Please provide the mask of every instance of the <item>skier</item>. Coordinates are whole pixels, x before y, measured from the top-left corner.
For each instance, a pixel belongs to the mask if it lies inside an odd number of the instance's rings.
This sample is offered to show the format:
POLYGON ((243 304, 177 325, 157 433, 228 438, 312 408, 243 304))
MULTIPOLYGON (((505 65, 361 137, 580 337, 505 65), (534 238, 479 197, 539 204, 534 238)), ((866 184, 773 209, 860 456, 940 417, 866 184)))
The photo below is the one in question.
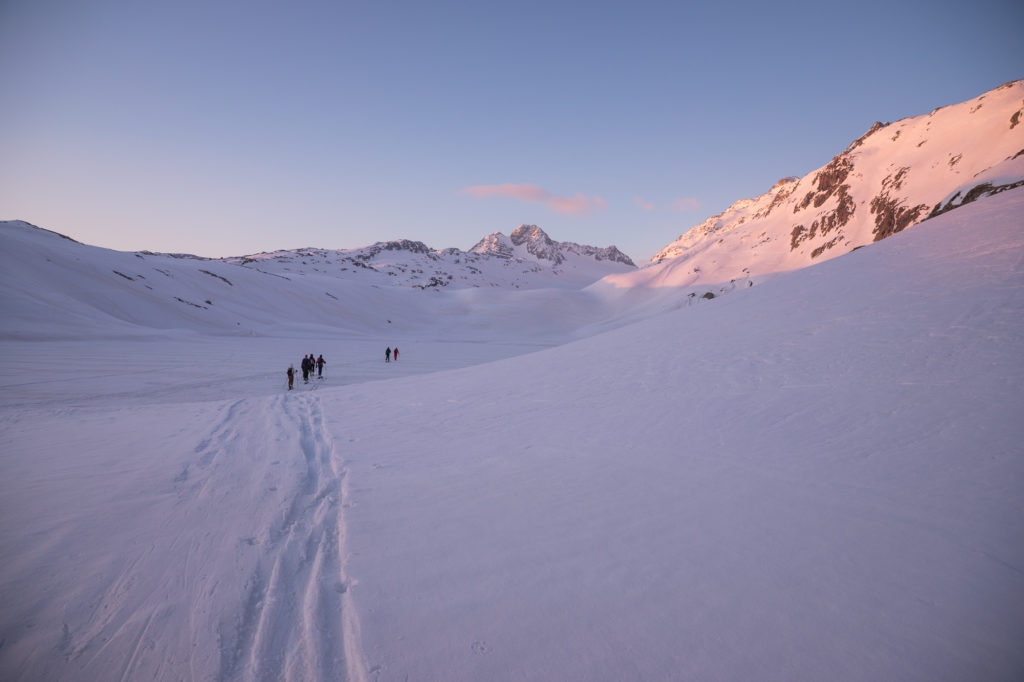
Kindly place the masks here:
POLYGON ((322 373, 323 367, 326 363, 321 353, 321 355, 317 358, 316 363, 318 374, 318 378, 322 379, 322 373))
POLYGON ((294 369, 291 364, 287 370, 288 386, 288 390, 293 390, 294 373, 294 369))
POLYGON ((386 358, 386 362, 390 362, 391 356, 391 349, 389 346, 386 350, 385 356, 386 358))
POLYGON ((309 364, 310 362, 308 356, 304 356, 302 361, 301 366, 304 382, 308 384, 308 377, 310 368, 309 364))
POLYGON ((396 362, 398 359, 399 351, 397 347, 396 346, 393 350, 393 358, 396 362))

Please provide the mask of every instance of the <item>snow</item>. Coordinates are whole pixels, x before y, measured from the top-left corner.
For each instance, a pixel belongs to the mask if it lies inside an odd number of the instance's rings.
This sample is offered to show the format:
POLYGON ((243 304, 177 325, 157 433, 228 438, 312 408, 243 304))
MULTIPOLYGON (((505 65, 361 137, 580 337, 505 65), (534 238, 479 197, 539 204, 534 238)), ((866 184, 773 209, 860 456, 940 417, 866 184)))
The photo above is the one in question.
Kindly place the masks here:
POLYGON ((421 291, 346 283, 326 298, 317 273, 286 280, 225 263, 107 252, 19 226, 4 226, 0 354, 0 475, 4 481, 0 530, 0 677, 6 680, 499 680, 746 679, 773 680, 1015 680, 1024 674, 1024 530, 1021 392, 1024 381, 1024 187, 969 204, 842 257, 697 302, 671 287, 597 285, 583 289, 421 291), (284 368, 311 351, 326 357, 325 378, 285 391, 284 368), (173 299, 213 300, 213 315, 173 299), (153 291, 110 273, 144 274, 153 291), (385 365, 382 349, 398 344, 402 359, 385 365))
POLYGON ((1023 166, 1012 161, 1024 150, 1024 126, 1017 123, 1024 114, 1024 79, 1009 83, 971 100, 887 124, 878 123, 826 165, 798 179, 785 178, 759 198, 738 200, 723 212, 695 226, 656 254, 648 268, 608 278, 624 286, 715 284, 751 277, 757 278, 803 268, 874 242, 880 229, 884 236, 922 221, 936 205, 987 181, 1002 185, 1024 181, 1023 166), (896 228, 895 216, 902 214, 908 223, 896 228))

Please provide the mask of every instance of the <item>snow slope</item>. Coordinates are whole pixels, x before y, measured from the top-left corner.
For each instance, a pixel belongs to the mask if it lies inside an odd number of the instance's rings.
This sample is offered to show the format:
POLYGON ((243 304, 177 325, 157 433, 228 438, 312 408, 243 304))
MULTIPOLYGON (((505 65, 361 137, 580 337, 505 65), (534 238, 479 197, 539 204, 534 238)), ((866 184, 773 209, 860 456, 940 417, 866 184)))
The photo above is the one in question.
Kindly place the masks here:
POLYGON ((521 337, 524 317, 535 342, 550 345, 580 334, 583 327, 609 316, 605 300, 583 288, 609 272, 624 272, 633 266, 576 255, 559 264, 451 250, 436 252, 417 242, 387 242, 348 252, 307 249, 231 259, 207 259, 188 255, 118 252, 82 244, 20 221, 0 221, 0 288, 5 321, 0 338, 30 340, 140 337, 190 333, 252 337, 303 334, 379 338, 386 344, 408 339, 441 341, 449 336, 445 324, 471 317, 479 338, 494 341, 511 334, 521 337), (545 314, 538 315, 538 299, 542 300, 545 314))
MULTIPOLYGON (((541 320, 563 305, 556 289, 518 292, 516 328, 481 328, 473 314, 423 318, 397 364, 378 357, 388 334, 298 322, 324 305, 296 299, 292 326, 259 319, 258 336, 229 335, 192 324, 157 333, 125 290, 95 286, 94 273, 115 265, 66 252, 69 301, 27 288, 3 297, 5 317, 30 322, 43 342, 8 332, 0 342, 0 475, 5 482, 0 511, 0 677, 6 680, 512 680, 516 679, 1015 680, 1024 675, 1024 531, 1021 390, 1024 383, 1024 189, 1012 189, 964 206, 852 254, 570 344, 541 320), (304 353, 327 351, 327 378, 284 391, 283 366, 304 353), (67 324, 94 335, 74 341, 67 324)), ((264 275, 189 263, 189 273, 173 271, 161 291, 261 290, 264 275)), ((255 319, 241 294, 222 305, 255 319)), ((286 294, 265 288, 272 311, 286 294)))
POLYGON ((901 231, 941 211, 1024 183, 1024 79, 1006 84, 969 101, 937 109, 928 114, 874 126, 823 167, 801 178, 783 178, 769 191, 754 199, 740 199, 719 215, 712 216, 664 248, 639 272, 608 277, 619 287, 714 285, 801 268, 845 253, 901 231))

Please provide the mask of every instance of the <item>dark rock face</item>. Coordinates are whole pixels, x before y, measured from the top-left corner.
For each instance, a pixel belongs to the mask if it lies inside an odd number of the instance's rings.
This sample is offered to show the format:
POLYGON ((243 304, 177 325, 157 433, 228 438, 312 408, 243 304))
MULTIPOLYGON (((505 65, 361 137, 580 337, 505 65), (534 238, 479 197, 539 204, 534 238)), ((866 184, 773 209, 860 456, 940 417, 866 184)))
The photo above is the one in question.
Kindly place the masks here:
POLYGON ((845 183, 853 167, 850 158, 845 153, 835 157, 831 162, 818 172, 815 180, 816 190, 810 192, 794 207, 794 213, 804 210, 813 203, 814 208, 818 208, 833 195, 840 192, 848 193, 850 187, 845 183))
POLYGON ((875 216, 874 241, 878 241, 903 230, 919 221, 924 213, 928 210, 928 206, 922 204, 911 207, 905 206, 900 198, 892 196, 900 191, 907 176, 910 171, 910 167, 902 167, 894 174, 889 175, 883 180, 881 190, 870 202, 870 212, 875 216))
POLYGON ((994 185, 990 183, 982 183, 972 188, 965 193, 957 192, 944 203, 940 202, 930 212, 926 219, 932 218, 975 201, 981 198, 994 195, 1010 189, 1024 186, 1024 181, 1017 182, 1000 185, 994 185))
MULTIPOLYGON (((853 217, 856 209, 847 180, 853 168, 852 160, 846 153, 837 156, 816 175, 815 182, 815 189, 807 193, 794 208, 794 214, 811 207, 818 208, 834 196, 838 201, 835 209, 816 218, 808 229, 802 224, 795 226, 791 232, 790 247, 794 251, 805 241, 838 232, 832 239, 816 248, 811 254, 814 259, 840 242, 842 235, 841 230, 853 217)), ((882 124, 877 124, 866 136, 878 129, 882 124)))
POLYGON ((874 241, 878 241, 897 233, 918 222, 928 207, 922 204, 912 207, 903 206, 899 199, 892 198, 887 194, 880 194, 872 199, 870 205, 871 214, 875 215, 874 241))

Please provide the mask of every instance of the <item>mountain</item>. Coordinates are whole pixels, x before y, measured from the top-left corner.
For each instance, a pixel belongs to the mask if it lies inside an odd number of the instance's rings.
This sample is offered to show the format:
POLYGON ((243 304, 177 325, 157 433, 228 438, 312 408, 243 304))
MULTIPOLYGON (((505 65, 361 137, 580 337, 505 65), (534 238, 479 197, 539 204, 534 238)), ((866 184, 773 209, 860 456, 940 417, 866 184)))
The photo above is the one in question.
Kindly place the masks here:
POLYGON ((488 254, 510 259, 518 258, 525 260, 548 261, 557 266, 572 260, 588 259, 618 263, 634 267, 634 262, 614 246, 604 248, 582 245, 571 242, 555 242, 538 226, 524 224, 515 229, 508 237, 497 231, 485 237, 469 250, 473 253, 488 254))
POLYGON ((454 289, 472 287, 545 288, 576 288, 590 284, 609 274, 621 273, 636 268, 632 260, 613 246, 604 249, 567 242, 555 242, 537 226, 519 226, 509 238, 497 231, 481 240, 467 252, 456 248, 436 250, 419 241, 399 240, 380 242, 361 248, 345 250, 303 249, 256 254, 223 260, 230 263, 287 276, 315 273, 329 274, 341 279, 351 279, 354 275, 365 281, 423 289, 446 287, 454 289))
POLYGON ((878 122, 826 165, 800 178, 786 176, 760 197, 736 201, 729 208, 695 226, 656 254, 645 272, 634 281, 682 284, 717 283, 800 268, 840 255, 903 230, 933 216, 1024 183, 1024 79, 1006 84, 967 102, 939 108, 930 113, 889 123, 878 122))
POLYGON ((169 330, 249 336, 279 334, 282 330, 318 327, 331 333, 363 334, 435 328, 437 319, 473 318, 482 333, 511 332, 525 317, 537 316, 536 297, 514 295, 531 291, 555 290, 545 301, 556 301, 534 325, 548 330, 544 343, 562 340, 603 315, 599 300, 583 290, 604 275, 636 270, 631 264, 586 255, 606 251, 580 246, 577 253, 566 250, 558 263, 528 255, 465 252, 455 248, 435 250, 418 241, 394 240, 352 250, 299 249, 219 259, 189 255, 115 251, 81 243, 54 232, 20 221, 0 221, 0 288, 5 322, 0 339, 77 338, 148 335, 169 330))

